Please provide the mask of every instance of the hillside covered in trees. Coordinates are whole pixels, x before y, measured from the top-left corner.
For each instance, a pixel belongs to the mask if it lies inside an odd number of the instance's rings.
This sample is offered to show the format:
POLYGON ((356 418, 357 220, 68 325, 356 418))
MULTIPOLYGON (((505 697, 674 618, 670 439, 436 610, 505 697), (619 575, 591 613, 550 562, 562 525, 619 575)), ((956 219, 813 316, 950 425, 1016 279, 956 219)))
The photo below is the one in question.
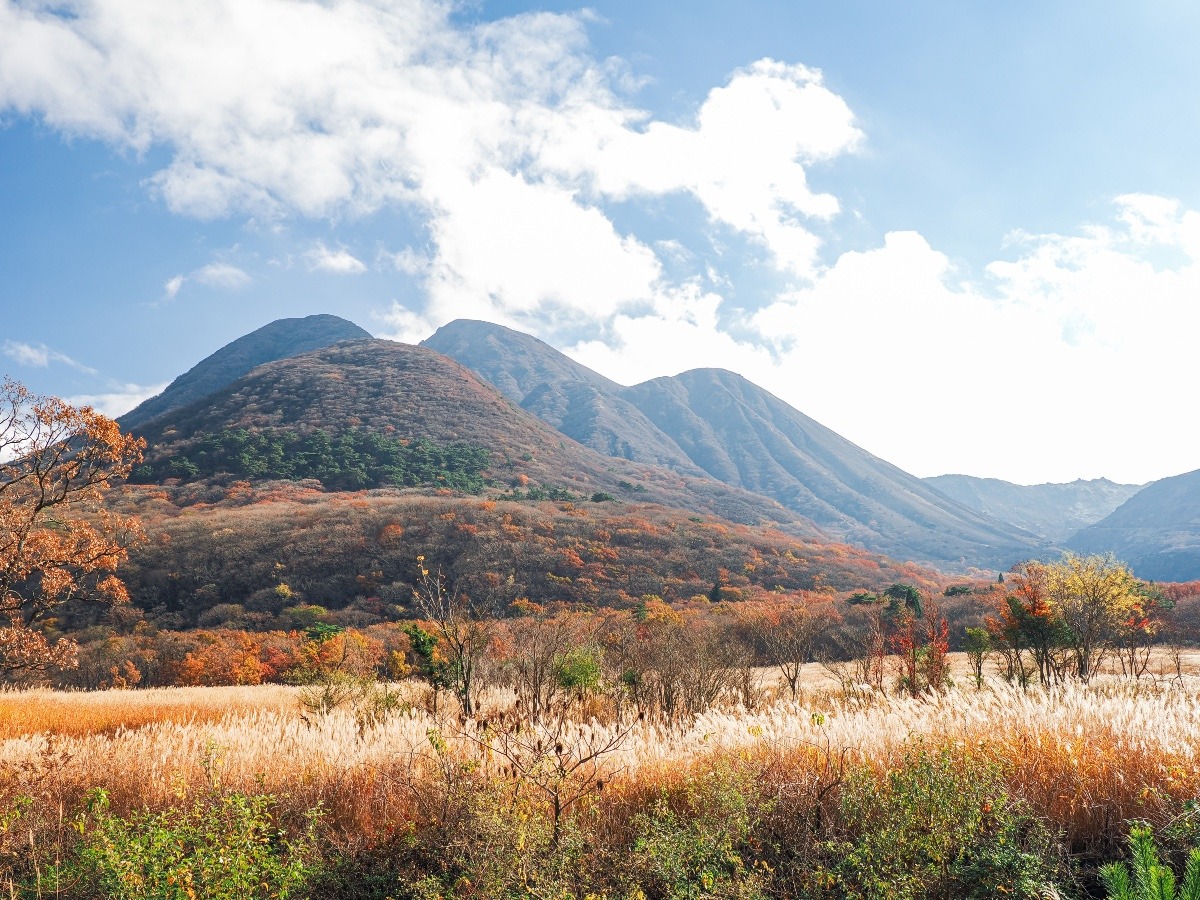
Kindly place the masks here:
POLYGON ((935 571, 827 540, 800 539, 772 527, 742 525, 654 505, 577 497, 574 501, 479 498, 383 490, 330 495, 313 482, 256 489, 244 481, 221 487, 135 488, 121 504, 145 522, 147 539, 133 550, 123 575, 136 605, 168 627, 227 624, 236 627, 289 627, 289 608, 315 604, 331 610, 360 609, 364 622, 407 617, 420 557, 446 574, 458 589, 504 610, 519 598, 540 604, 563 602, 584 607, 634 608, 648 594, 673 602, 699 597, 714 601, 732 601, 805 590, 830 594, 875 589, 900 580, 934 590, 946 580, 935 571))

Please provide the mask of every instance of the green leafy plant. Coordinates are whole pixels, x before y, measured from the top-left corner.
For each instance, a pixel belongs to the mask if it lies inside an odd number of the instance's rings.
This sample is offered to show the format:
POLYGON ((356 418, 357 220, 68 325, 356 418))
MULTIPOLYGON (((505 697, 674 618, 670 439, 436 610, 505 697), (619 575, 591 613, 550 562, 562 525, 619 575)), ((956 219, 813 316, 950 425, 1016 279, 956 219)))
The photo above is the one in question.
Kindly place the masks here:
POLYGON ((755 827, 764 807, 751 774, 719 765, 716 769, 688 781, 683 791, 673 796, 664 795, 648 811, 637 815, 634 821, 636 836, 627 862, 635 884, 629 895, 669 898, 675 900, 690 898, 722 898, 754 900, 765 897, 765 871, 753 857, 752 843, 755 827))
POLYGON ((1101 880, 1106 888, 1108 900, 1200 900, 1200 849, 1192 849, 1188 855, 1184 870, 1182 883, 1177 885, 1176 876, 1169 867, 1160 861, 1152 829, 1149 825, 1136 825, 1131 828, 1129 839, 1130 851, 1130 863, 1114 863, 1104 866, 1099 873, 1101 880))
POLYGON ((848 774, 839 801, 840 834, 819 846, 820 859, 810 879, 822 897, 908 899, 928 897, 982 898, 1007 897, 1037 897, 1055 878, 1056 849, 1049 831, 1018 802, 1006 794, 1000 767, 989 762, 918 747, 911 748, 900 764, 880 777, 865 769, 848 774))
POLYGON ((125 900, 241 900, 249 897, 278 900, 297 896, 317 866, 316 840, 317 810, 310 813, 305 829, 293 838, 277 827, 270 816, 276 800, 270 795, 204 793, 187 806, 155 812, 138 811, 126 818, 112 814, 106 792, 96 789, 75 825, 80 834, 80 843, 74 856, 40 877, 39 892, 58 892, 68 885, 71 893, 125 900))

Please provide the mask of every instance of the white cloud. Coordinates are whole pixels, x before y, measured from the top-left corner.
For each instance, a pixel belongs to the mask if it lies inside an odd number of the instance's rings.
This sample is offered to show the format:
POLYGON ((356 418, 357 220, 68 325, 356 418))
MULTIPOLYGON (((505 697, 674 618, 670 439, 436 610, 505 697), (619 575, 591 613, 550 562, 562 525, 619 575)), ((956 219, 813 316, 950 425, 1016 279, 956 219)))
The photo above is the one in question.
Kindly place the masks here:
MULTIPOLYGON (((628 73, 589 54, 586 15, 527 14, 489 23, 459 25, 453 4, 439 0, 193 0, 188 4, 147 0, 0 0, 0 110, 36 116, 66 134, 96 137, 138 152, 164 147, 172 159, 148 184, 176 212, 202 217, 249 213, 265 231, 288 216, 344 218, 398 205, 416 218, 429 252, 407 249, 378 259, 422 283, 424 305, 394 305, 382 318, 390 334, 411 341, 456 315, 487 318, 546 334, 588 327, 606 338, 579 343, 571 353, 609 375, 630 380, 716 363, 741 372, 872 451, 924 475, 956 469, 1023 480, 1099 475, 1135 480, 1200 466, 1200 428, 1182 407, 1194 380, 1192 339, 1200 327, 1200 214, 1170 199, 1141 194, 1122 196, 1111 219, 1064 235, 1018 234, 977 283, 968 282, 919 234, 900 231, 824 266, 817 259, 823 232, 839 213, 840 201, 810 184, 811 165, 854 152, 865 141, 848 106, 810 69, 766 59, 751 64, 708 93, 688 122, 657 121, 627 99, 628 73), (756 244, 793 286, 742 321, 731 307, 731 268, 685 234, 645 236, 613 223, 612 203, 653 203, 668 195, 690 198, 702 211, 715 243, 736 235, 756 244)), ((367 268, 350 250, 321 244, 295 253, 318 270, 353 274, 367 268)), ((232 289, 250 276, 215 262, 163 285, 169 299, 190 280, 232 289)), ((11 358, 48 366, 53 351, 9 341, 2 349, 11 358)))
POLYGON ((164 298, 168 301, 174 300, 186 283, 193 282, 225 290, 237 290, 245 287, 253 281, 250 275, 237 266, 221 261, 215 261, 197 269, 186 275, 178 274, 169 279, 164 285, 164 298))
POLYGON ((50 357, 50 351, 45 345, 35 346, 26 343, 9 340, 5 340, 0 349, 7 356, 20 365, 44 368, 48 366, 50 357))
MULTIPOLYGON (((36 115, 65 133, 93 136, 142 152, 155 145, 170 149, 172 160, 148 182, 172 210, 204 218, 247 212, 260 221, 296 214, 313 217, 355 215, 398 203, 418 212, 434 241, 427 271, 433 311, 470 299, 473 308, 507 319, 532 315, 601 316, 651 296, 660 277, 658 259, 647 244, 614 228, 601 205, 607 201, 687 193, 696 197, 712 222, 759 242, 782 270, 808 277, 814 270, 819 240, 808 227, 837 213, 837 199, 809 188, 805 166, 852 150, 862 139, 849 110, 813 70, 762 59, 708 94, 691 125, 657 123, 623 97, 633 81, 619 65, 591 58, 585 28, 593 15, 532 13, 480 24, 458 24, 454 5, 440 0, 345 0, 327 5, 286 0, 195 0, 187 5, 144 0, 71 0, 53 5, 0 0, 0 107, 36 115)), ((366 267, 343 249, 311 255, 310 263, 323 271, 356 272, 366 267)), ((169 298, 184 284, 173 279, 166 289, 169 298)))
POLYGON ((0 352, 20 365, 38 368, 47 368, 52 362, 62 364, 86 374, 96 374, 95 370, 75 360, 67 355, 52 349, 43 344, 34 345, 20 341, 6 340, 0 346, 0 352))
POLYGON ((422 277, 427 274, 431 266, 430 258, 411 247, 406 247, 399 251, 394 253, 383 251, 379 254, 379 259, 384 263, 391 266, 397 271, 413 277, 422 277))
POLYGON ((448 314, 473 307, 481 315, 529 315, 546 308, 567 310, 574 314, 600 318, 631 302, 650 298, 661 270, 655 253, 632 237, 620 235, 601 210, 580 205, 569 190, 550 183, 528 183, 523 177, 493 169, 483 173, 473 185, 443 196, 446 212, 431 226, 439 251, 427 278, 433 311, 448 314))
POLYGON ((66 398, 66 402, 76 406, 90 406, 103 415, 115 418, 131 410, 143 401, 160 393, 166 388, 168 383, 164 383, 151 386, 142 386, 134 384, 117 385, 106 392, 76 395, 66 398))
POLYGON ((334 274, 360 274, 366 271, 366 265, 343 248, 333 250, 318 241, 309 251, 306 256, 311 271, 321 271, 334 274))
POLYGON ((916 233, 892 233, 874 250, 846 253, 808 287, 777 298, 749 321, 774 350, 769 354, 756 342, 734 339, 716 312, 717 298, 694 291, 659 297, 652 312, 615 318, 615 341, 582 343, 570 351, 578 360, 629 382, 713 364, 738 371, 868 450, 919 475, 962 472, 1029 482, 1103 476, 1136 483, 1200 467, 1200 424, 1187 411, 1194 374, 1194 336, 1200 332, 1200 255, 1196 250, 1198 214, 1157 198, 1122 198, 1112 222, 1080 228, 1078 235, 1022 235, 1011 258, 990 264, 985 282, 964 281, 946 258, 916 233), (1165 248, 1181 253, 1170 265, 1150 263, 1165 248))
POLYGON ((698 112, 695 128, 650 121, 642 131, 630 127, 626 117, 610 116, 602 128, 588 127, 567 116, 553 132, 555 139, 542 155, 542 165, 570 174, 587 173, 595 190, 606 196, 655 195, 688 191, 702 203, 711 219, 759 239, 771 252, 781 268, 806 277, 814 273, 819 240, 807 227, 805 219, 829 219, 840 210, 834 196, 810 190, 804 165, 856 150, 863 138, 846 103, 823 85, 819 71, 764 59, 734 74, 728 85, 712 90, 698 112))
POLYGON ((190 276, 192 280, 205 285, 229 290, 241 288, 249 284, 252 280, 250 276, 240 268, 224 262, 213 262, 197 270, 190 276))
POLYGON ((409 344, 417 344, 431 334, 438 327, 435 322, 417 313, 398 302, 394 301, 388 310, 376 314, 375 318, 382 323, 384 330, 377 337, 409 344))

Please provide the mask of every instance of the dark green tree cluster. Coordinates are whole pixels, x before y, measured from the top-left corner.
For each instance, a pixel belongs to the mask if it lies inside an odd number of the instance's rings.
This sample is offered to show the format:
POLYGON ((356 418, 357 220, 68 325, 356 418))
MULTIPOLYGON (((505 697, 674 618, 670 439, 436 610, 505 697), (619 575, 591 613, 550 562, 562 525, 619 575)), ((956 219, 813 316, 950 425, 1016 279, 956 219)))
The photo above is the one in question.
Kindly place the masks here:
POLYGON ((172 477, 190 480, 226 473, 250 479, 317 479, 329 490, 354 490, 384 486, 415 487, 432 485, 478 493, 484 485, 482 473, 490 461, 487 450, 460 441, 440 446, 425 439, 409 442, 373 432, 348 431, 336 436, 319 429, 302 434, 290 431, 251 432, 245 429, 232 429, 208 436, 189 447, 139 467, 134 471, 133 482, 150 482, 172 477))

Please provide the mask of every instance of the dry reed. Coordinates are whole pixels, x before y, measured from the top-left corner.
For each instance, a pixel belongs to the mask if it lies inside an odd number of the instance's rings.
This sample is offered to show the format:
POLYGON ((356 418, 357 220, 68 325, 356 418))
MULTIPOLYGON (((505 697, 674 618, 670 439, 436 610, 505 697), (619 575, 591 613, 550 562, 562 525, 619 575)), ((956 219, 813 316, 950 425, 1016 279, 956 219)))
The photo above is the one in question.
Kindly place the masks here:
MULTIPOLYGON (((1062 829, 1075 846, 1116 839, 1130 816, 1160 821, 1175 813, 1184 799, 1200 796, 1200 692, 1183 683, 1112 683, 1023 692, 1001 685, 915 700, 893 697, 825 698, 805 703, 778 703, 758 711, 710 712, 683 726, 636 723, 604 766, 628 787, 678 779, 722 756, 756 762, 773 790, 813 784, 845 764, 883 772, 897 765, 914 744, 1001 764, 1011 792, 1062 829)), ((470 758, 483 763, 477 773, 498 775, 503 762, 480 748, 487 742, 475 727, 413 709, 367 727, 349 711, 338 710, 307 722, 300 717, 291 688, 255 687, 82 694, 8 693, 0 698, 0 803, 26 794, 47 808, 75 809, 91 787, 107 789, 116 810, 170 805, 191 792, 211 788, 274 793, 295 815, 320 803, 342 835, 376 835, 420 813, 420 786, 448 777, 444 760, 470 758)), ((578 725, 561 739, 568 745, 612 725, 578 725)))

